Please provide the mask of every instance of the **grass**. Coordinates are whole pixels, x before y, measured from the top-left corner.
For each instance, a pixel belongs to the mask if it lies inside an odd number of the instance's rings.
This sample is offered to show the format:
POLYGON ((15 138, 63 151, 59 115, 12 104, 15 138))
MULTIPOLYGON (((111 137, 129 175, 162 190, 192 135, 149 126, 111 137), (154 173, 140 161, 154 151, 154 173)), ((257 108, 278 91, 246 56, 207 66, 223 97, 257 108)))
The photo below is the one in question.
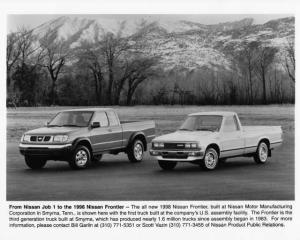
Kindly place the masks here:
MULTIPOLYGON (((121 120, 134 120, 138 121, 149 120, 154 120, 156 124, 156 134, 159 135, 167 133, 176 130, 180 125, 188 113, 204 111, 233 111, 238 113, 243 125, 281 125, 285 136, 290 136, 294 135, 294 105, 265 105, 263 106, 156 106, 114 107, 118 113, 121 120)), ((7 142, 18 142, 25 131, 40 127, 59 111, 66 109, 74 108, 76 107, 28 107, 30 108, 7 109, 7 142)))

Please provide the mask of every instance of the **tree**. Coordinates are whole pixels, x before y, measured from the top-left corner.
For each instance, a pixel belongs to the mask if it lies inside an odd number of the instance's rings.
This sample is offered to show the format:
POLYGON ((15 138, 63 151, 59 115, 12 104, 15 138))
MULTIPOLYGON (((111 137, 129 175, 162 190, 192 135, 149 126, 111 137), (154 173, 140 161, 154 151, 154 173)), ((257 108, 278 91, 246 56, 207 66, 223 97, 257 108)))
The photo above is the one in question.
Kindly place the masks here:
POLYGON ((88 70, 91 74, 94 80, 95 98, 96 102, 98 105, 103 104, 102 100, 103 100, 104 77, 104 62, 103 57, 100 52, 96 45, 91 43, 85 42, 83 42, 77 54, 79 58, 78 65, 88 69, 88 70))
POLYGON ((295 82, 295 56, 294 43, 294 39, 291 38, 287 40, 287 43, 285 48, 286 52, 285 61, 285 66, 286 72, 287 72, 290 79, 291 80, 294 82, 295 82))
POLYGON ((28 106, 32 106, 36 105, 36 97, 37 93, 36 91, 37 85, 39 78, 39 74, 37 69, 33 66, 27 65, 25 62, 21 65, 16 67, 16 71, 14 72, 13 77, 16 80, 15 83, 16 88, 19 89, 20 93, 20 97, 19 102, 21 105, 28 106))
POLYGON ((40 64, 48 70, 51 80, 52 84, 51 85, 50 97, 52 105, 55 105, 57 100, 56 97, 56 84, 59 76, 62 72, 63 68, 70 57, 70 51, 69 47, 65 41, 58 39, 57 32, 49 30, 40 40, 40 46, 43 57, 43 62, 40 64))
POLYGON ((102 53, 104 57, 105 61, 105 65, 108 74, 107 79, 107 97, 110 104, 119 104, 120 95, 124 87, 125 82, 129 79, 136 78, 131 76, 137 72, 136 64, 136 58, 141 55, 141 52, 145 52, 143 56, 147 55, 145 53, 147 42, 146 44, 145 38, 152 30, 155 25, 154 23, 148 24, 143 21, 138 26, 138 31, 134 35, 126 37, 127 36, 123 36, 123 31, 126 25, 125 21, 121 23, 121 24, 117 33, 116 34, 110 33, 112 32, 105 33, 102 40, 98 42, 102 53))
POLYGON ((119 60, 119 59, 123 53, 130 49, 130 44, 127 38, 123 37, 122 36, 123 31, 125 26, 125 22, 122 22, 118 31, 116 35, 110 32, 104 34, 103 38, 99 43, 101 51, 103 54, 105 58, 106 66, 108 73, 108 81, 107 96, 109 103, 113 103, 113 85, 115 81, 115 77, 116 65, 119 60))
POLYGON ((256 50, 259 46, 259 44, 256 40, 251 42, 243 42, 242 44, 242 48, 238 53, 238 57, 237 57, 240 68, 244 69, 246 70, 249 83, 249 103, 253 105, 253 71, 255 66, 256 58, 256 50))
POLYGON ((15 33, 8 34, 7 41, 6 63, 7 67, 7 87, 11 86, 11 78, 12 70, 16 68, 17 66, 21 67, 25 64, 32 66, 31 70, 34 70, 38 65, 41 56, 38 51, 39 47, 34 45, 36 38, 33 33, 32 30, 22 27, 15 33))
POLYGON ((135 60, 133 64, 133 69, 128 77, 127 86, 127 91, 126 104, 130 106, 132 102, 132 98, 138 86, 143 82, 148 79, 152 77, 157 76, 157 72, 156 67, 158 63, 158 58, 154 57, 150 58, 151 57, 143 57, 145 58, 141 58, 135 59, 135 60))
POLYGON ((256 72, 260 79, 261 79, 263 87, 263 104, 266 104, 267 102, 267 98, 266 81, 268 72, 274 60, 276 54, 278 50, 276 48, 267 46, 265 45, 260 45, 257 49, 257 53, 256 68, 256 72))

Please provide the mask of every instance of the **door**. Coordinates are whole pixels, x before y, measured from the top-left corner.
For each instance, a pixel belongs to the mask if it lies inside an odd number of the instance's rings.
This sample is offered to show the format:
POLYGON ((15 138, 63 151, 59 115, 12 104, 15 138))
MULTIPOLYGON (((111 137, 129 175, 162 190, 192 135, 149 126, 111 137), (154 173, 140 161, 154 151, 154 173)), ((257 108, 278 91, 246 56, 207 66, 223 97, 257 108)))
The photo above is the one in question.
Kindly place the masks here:
POLYGON ((123 146, 123 131, 118 118, 115 112, 113 111, 106 111, 109 123, 109 131, 111 132, 110 137, 111 144, 111 148, 114 149, 122 148, 123 146))
POLYGON ((226 116, 223 124, 220 136, 220 141, 222 149, 221 150, 221 156, 223 157, 227 157, 241 155, 244 153, 245 144, 245 140, 243 137, 243 135, 238 123, 236 116, 226 116))
POLYGON ((100 127, 91 129, 91 137, 90 137, 93 149, 94 152, 98 152, 103 151, 110 148, 110 139, 111 131, 110 131, 108 119, 106 114, 103 110, 99 112, 95 112, 92 120, 91 123, 95 122, 99 122, 100 123, 100 127))

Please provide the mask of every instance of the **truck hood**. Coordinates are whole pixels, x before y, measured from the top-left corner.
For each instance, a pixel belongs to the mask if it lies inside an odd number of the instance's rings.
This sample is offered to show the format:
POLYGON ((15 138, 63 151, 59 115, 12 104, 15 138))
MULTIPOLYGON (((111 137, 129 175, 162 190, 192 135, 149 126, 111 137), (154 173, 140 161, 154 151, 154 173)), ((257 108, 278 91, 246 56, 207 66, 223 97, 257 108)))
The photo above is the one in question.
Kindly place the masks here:
POLYGON ((83 128, 77 127, 43 127, 41 128, 40 128, 28 131, 24 134, 41 135, 50 135, 65 134, 69 134, 80 130, 83 128))
POLYGON ((193 131, 195 132, 189 131, 176 131, 176 132, 160 136, 155 138, 153 141, 168 142, 188 142, 193 141, 197 142, 201 141, 201 138, 210 136, 216 133, 208 131, 193 131))

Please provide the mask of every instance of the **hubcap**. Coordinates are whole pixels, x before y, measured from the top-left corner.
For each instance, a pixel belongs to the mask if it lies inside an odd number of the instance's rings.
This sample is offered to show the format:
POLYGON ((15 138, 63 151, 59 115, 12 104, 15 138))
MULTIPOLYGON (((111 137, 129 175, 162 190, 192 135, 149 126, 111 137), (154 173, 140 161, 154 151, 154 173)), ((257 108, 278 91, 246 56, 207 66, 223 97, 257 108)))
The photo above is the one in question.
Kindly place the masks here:
POLYGON ((86 164, 88 159, 88 155, 86 151, 82 150, 79 150, 76 154, 75 159, 77 166, 82 167, 86 164))
POLYGON ((143 146, 139 143, 137 143, 134 147, 134 155, 137 160, 142 160, 143 154, 143 146))
POLYGON ((215 167, 217 163, 217 156, 212 152, 207 152, 207 154, 205 156, 205 164, 207 168, 211 169, 215 168, 215 167))
POLYGON ((264 143, 260 145, 259 152, 259 156, 261 161, 264 162, 267 160, 268 154, 268 149, 266 145, 266 143, 265 145, 264 143))

